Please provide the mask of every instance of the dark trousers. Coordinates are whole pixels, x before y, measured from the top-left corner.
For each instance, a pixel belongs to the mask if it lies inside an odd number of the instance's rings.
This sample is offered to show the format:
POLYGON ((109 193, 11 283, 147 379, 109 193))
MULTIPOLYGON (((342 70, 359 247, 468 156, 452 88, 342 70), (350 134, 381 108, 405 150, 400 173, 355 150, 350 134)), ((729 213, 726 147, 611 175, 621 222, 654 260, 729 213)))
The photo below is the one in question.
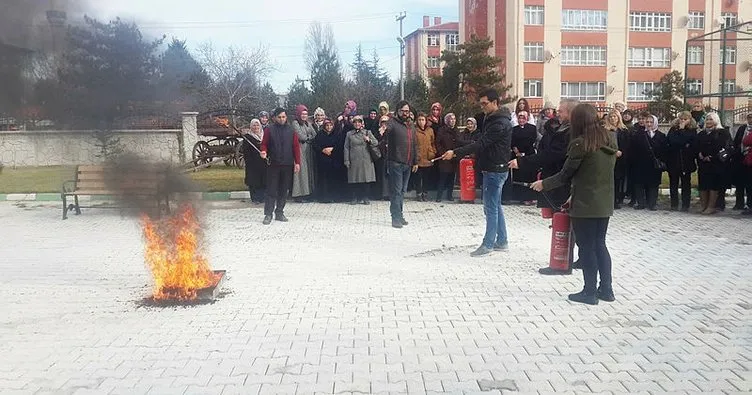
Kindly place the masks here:
POLYGON ((439 172, 439 179, 437 187, 437 200, 441 200, 443 198, 444 192, 446 192, 448 200, 453 200, 453 193, 455 181, 455 172, 454 171, 450 172, 439 172))
POLYGON ((612 290, 612 263, 610 255, 606 245, 606 237, 609 221, 609 217, 604 218, 572 218, 572 225, 575 235, 578 251, 579 261, 582 266, 584 285, 584 291, 587 293, 594 293, 597 288, 598 275, 600 275, 600 288, 603 292, 612 290))
POLYGON ((625 176, 621 178, 615 178, 615 205, 622 205, 625 197, 627 193, 627 180, 625 176))
POLYGON ((316 180, 316 191, 319 201, 322 202, 329 203, 334 201, 336 197, 336 182, 335 178, 332 174, 328 174, 323 170, 319 172, 319 175, 316 180))
POLYGON ((657 203, 658 191, 658 186, 647 186, 643 184, 635 184, 634 190, 634 194, 633 199, 636 198, 636 202, 638 206, 645 207, 652 209, 656 207, 657 203))
POLYGON ((670 188, 670 195, 671 207, 675 209, 679 207, 679 187, 681 184, 681 198, 682 208, 689 208, 691 199, 691 173, 677 171, 673 172, 669 172, 670 188))
POLYGON ((351 189, 352 197, 354 201, 369 201, 369 183, 350 183, 349 188, 351 189))
POLYGON ((415 179, 414 180, 414 185, 417 195, 426 194, 428 189, 430 175, 432 168, 430 167, 419 167, 417 171, 414 175, 415 179))
POLYGON ((736 183, 736 190, 735 194, 736 200, 736 206, 742 209, 745 205, 745 194, 746 196, 746 204, 747 208, 752 209, 752 167, 748 167, 740 171, 744 172, 739 176, 742 177, 741 182, 736 183))
POLYGON ((388 179, 390 195, 390 212, 392 219, 404 219, 403 213, 404 195, 407 191, 411 171, 411 167, 406 164, 392 161, 388 161, 388 179))
POLYGON ((278 214, 283 214, 286 200, 292 186, 293 172, 293 166, 269 166, 267 169, 267 187, 264 211, 265 216, 269 216, 273 213, 278 214))
POLYGON ((249 187, 249 190, 251 201, 255 203, 259 203, 264 202, 265 198, 265 188, 262 187, 260 188, 249 187))

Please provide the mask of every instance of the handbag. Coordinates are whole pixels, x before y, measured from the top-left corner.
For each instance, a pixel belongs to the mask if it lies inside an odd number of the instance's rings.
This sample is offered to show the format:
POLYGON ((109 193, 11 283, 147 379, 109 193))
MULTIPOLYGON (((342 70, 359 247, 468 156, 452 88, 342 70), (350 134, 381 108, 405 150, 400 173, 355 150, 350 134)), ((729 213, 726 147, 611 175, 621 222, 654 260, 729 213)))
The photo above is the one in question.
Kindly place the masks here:
MULTIPOLYGON (((372 143, 368 141, 367 145, 369 153, 373 162, 374 162, 378 161, 381 157, 381 153, 377 145, 370 144, 372 143)), ((371 141, 375 140, 375 136, 373 136, 373 134, 369 132, 368 136, 371 141)))
MULTIPOLYGON (((662 172, 667 170, 667 166, 665 162, 658 159, 655 155, 652 145, 651 145, 649 140, 647 134, 644 135, 649 147, 653 162, 653 166, 655 170, 659 170, 662 172)), ((656 131, 656 133, 661 133, 657 131, 656 131)))

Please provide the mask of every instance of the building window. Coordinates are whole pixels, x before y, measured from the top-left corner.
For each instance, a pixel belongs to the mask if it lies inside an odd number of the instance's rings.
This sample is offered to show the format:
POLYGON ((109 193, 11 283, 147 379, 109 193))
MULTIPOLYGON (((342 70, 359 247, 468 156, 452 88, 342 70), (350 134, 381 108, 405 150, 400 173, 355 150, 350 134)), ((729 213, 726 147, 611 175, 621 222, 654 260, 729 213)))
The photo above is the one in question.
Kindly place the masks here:
POLYGON ((703 88, 703 81, 701 80, 688 80, 686 86, 686 93, 689 95, 698 95, 702 94, 703 88))
POLYGON ((585 101, 601 101, 605 100, 605 90, 606 86, 605 82, 561 82, 561 98, 570 98, 585 101))
POLYGON ((606 65, 606 47, 588 46, 570 46, 561 48, 561 66, 601 66, 606 65))
POLYGON ((719 82, 719 90, 720 92, 723 88, 723 92, 735 92, 736 90, 736 86, 734 78, 729 80, 725 80, 725 84, 723 84, 719 82))
POLYGON ((446 50, 455 52, 456 51, 459 44, 459 35, 457 34, 447 34, 446 37, 446 50))
POLYGON ((670 67, 671 57, 671 52, 670 48, 644 48, 630 47, 628 51, 628 63, 629 67, 663 68, 667 68, 670 67))
POLYGON ((439 46, 439 34, 437 33, 428 33, 427 38, 428 42, 428 46, 439 46))
POLYGON ((587 10, 565 9, 562 13, 562 30, 579 30, 602 31, 607 29, 607 11, 603 10, 587 10))
POLYGON ((525 6, 524 11, 525 25, 544 25, 544 6, 525 6))
POLYGON ((696 65, 703 64, 703 59, 704 55, 703 47, 699 46, 689 46, 688 51, 687 58, 688 64, 692 64, 696 65))
POLYGON ((435 68, 439 68, 440 62, 438 57, 428 57, 428 68, 435 69, 435 68))
POLYGON ((523 93, 524 97, 533 98, 542 97, 542 80, 524 80, 524 91, 523 93))
POLYGON ((655 96, 655 82, 628 82, 628 88, 627 101, 651 101, 655 96))
POLYGON ((724 52, 721 48, 721 53, 719 59, 719 64, 724 64, 724 60, 725 60, 725 64, 736 64, 736 47, 733 47, 727 46, 724 52))
POLYGON ((527 42, 524 46, 524 62, 544 62, 544 56, 543 43, 527 42))
POLYGON ((705 19, 704 12, 694 11, 689 12, 688 21, 688 29, 704 30, 705 26, 705 19))
POLYGON ((630 12, 630 30, 633 31, 656 32, 671 32, 671 14, 666 13, 644 12, 630 12))
POLYGON ((737 24, 737 13, 725 12, 721 14, 721 17, 723 21, 723 25, 720 27, 726 27, 733 26, 737 24))

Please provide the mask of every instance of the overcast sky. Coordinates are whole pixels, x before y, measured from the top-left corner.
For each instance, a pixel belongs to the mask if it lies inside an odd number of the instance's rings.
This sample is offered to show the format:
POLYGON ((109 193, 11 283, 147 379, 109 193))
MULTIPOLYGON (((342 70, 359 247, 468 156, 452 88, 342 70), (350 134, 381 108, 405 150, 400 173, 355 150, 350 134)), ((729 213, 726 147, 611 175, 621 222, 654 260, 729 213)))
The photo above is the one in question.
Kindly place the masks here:
POLYGON ((260 44, 267 45, 277 69, 269 78, 276 92, 285 92, 298 74, 304 79, 308 78, 303 61, 303 49, 305 36, 309 23, 315 20, 332 24, 341 60, 346 64, 351 63, 355 47, 361 42, 368 55, 376 48, 383 64, 395 80, 399 74, 399 45, 396 40, 400 30, 394 16, 401 11, 408 12, 404 24, 404 36, 422 26, 422 15, 441 16, 444 22, 458 20, 458 0, 288 0, 284 1, 258 0, 132 0, 126 1, 102 0, 95 2, 98 16, 102 18, 120 17, 126 19, 135 19, 145 34, 174 36, 188 41, 189 48, 193 49, 200 43, 211 41, 218 47, 230 45, 256 46, 260 44))

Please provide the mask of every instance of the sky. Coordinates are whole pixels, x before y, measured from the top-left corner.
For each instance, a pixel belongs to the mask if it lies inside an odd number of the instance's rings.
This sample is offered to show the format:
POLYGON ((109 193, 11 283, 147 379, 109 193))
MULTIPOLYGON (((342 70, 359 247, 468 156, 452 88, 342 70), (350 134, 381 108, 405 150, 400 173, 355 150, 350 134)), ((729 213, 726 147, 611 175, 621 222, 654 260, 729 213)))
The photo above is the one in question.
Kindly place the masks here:
POLYGON ((103 0, 95 2, 94 16, 105 19, 117 17, 136 21, 145 35, 174 37, 187 40, 189 48, 193 50, 200 44, 210 41, 218 48, 233 46, 255 47, 261 45, 268 47, 270 57, 276 69, 268 78, 277 93, 285 93, 297 76, 308 80, 308 73, 303 62, 304 41, 309 24, 314 21, 331 24, 342 63, 346 65, 351 63, 358 43, 369 56, 376 49, 384 66, 395 81, 399 75, 399 45, 396 38, 399 34, 399 26, 394 17, 401 11, 407 12, 403 31, 404 36, 422 26, 423 15, 442 17, 442 22, 459 21, 459 0, 288 0, 284 1, 256 0, 132 0, 125 1, 103 0))

